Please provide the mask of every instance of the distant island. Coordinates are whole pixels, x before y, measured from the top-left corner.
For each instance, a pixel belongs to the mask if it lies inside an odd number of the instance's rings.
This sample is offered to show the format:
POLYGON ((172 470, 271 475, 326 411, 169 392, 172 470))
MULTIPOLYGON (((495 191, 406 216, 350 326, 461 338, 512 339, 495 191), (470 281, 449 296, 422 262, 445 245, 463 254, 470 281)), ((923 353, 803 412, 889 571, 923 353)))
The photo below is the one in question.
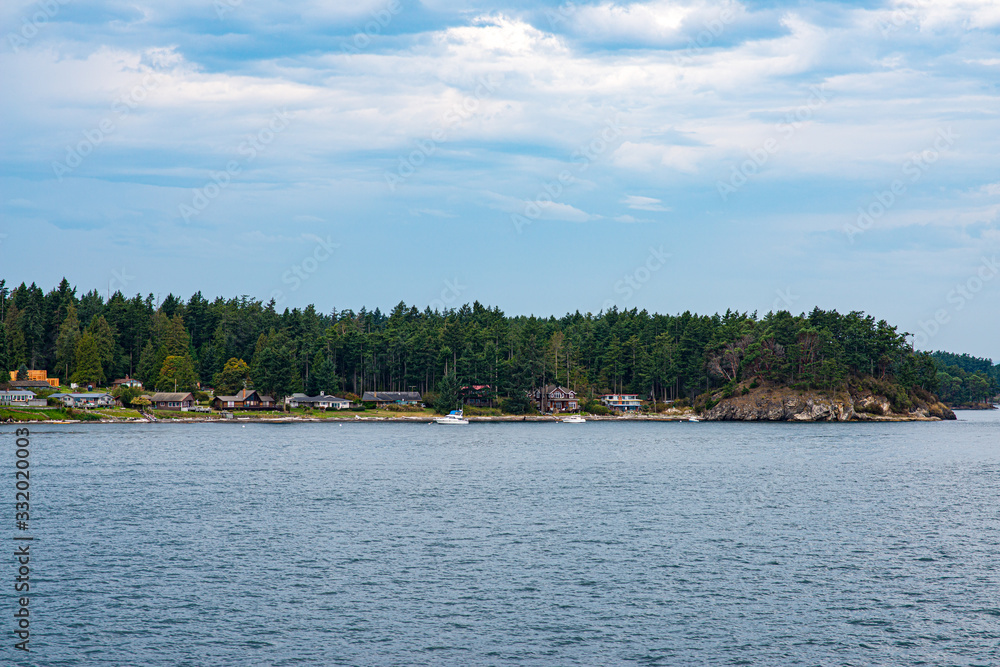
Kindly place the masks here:
MULTIPOLYGON (((628 412, 651 415, 691 411, 713 420, 793 420, 954 419, 950 406, 989 407, 1000 390, 1000 365, 965 355, 915 352, 897 328, 863 313, 814 310, 796 315, 789 312, 662 315, 634 309, 551 317, 511 316, 477 302, 441 312, 400 303, 389 312, 340 310, 320 314, 314 306, 278 311, 275 305, 245 296, 207 300, 199 291, 185 301, 171 294, 158 303, 152 295, 128 297, 117 291, 106 300, 94 289, 81 296, 65 279, 47 293, 32 283, 10 288, 0 279, 0 363, 7 392, 30 391, 36 407, 74 407, 64 395, 105 389, 113 405, 144 415, 179 408, 173 400, 151 401, 156 392, 191 396, 188 407, 211 411, 267 409, 287 413, 335 410, 446 411, 460 406, 484 416, 571 412, 607 415, 628 412), (226 400, 251 390, 271 403, 252 405, 226 400), (371 398, 382 393, 408 394, 409 401, 377 404, 371 398)), ((10 402, 0 418, 15 419, 10 402)))

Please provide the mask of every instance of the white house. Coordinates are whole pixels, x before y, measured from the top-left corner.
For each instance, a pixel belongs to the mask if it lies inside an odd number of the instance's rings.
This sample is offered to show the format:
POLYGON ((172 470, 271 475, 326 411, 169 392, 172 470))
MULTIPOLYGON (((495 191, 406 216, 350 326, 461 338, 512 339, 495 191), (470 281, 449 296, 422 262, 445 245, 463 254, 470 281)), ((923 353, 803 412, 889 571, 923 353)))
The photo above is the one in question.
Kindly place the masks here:
POLYGON ((26 390, 0 390, 0 405, 27 407, 30 406, 46 406, 46 399, 36 399, 36 393, 26 390))
POLYGON ((291 408, 305 407, 324 409, 335 409, 340 410, 349 408, 351 404, 349 400, 326 394, 322 391, 319 396, 310 397, 301 393, 296 393, 284 400, 291 408))
POLYGON ((637 394, 605 394, 600 397, 601 402, 608 408, 621 411, 635 411, 639 410, 641 406, 641 402, 637 394))
POLYGON ((113 387, 117 387, 122 386, 129 388, 133 388, 142 389, 143 385, 141 381, 130 377, 127 374, 126 377, 121 379, 116 379, 112 384, 113 387))
POLYGON ((116 405, 116 400, 110 393, 82 393, 54 394, 50 397, 60 400, 66 407, 80 408, 113 407, 116 405))

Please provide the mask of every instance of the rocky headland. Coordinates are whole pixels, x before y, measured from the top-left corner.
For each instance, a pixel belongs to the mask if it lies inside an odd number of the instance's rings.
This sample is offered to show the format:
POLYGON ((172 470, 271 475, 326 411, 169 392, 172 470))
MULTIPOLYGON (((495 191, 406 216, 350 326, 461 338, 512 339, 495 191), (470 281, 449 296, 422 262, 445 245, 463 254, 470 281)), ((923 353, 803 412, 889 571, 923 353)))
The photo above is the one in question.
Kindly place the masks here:
POLYGON ((717 421, 780 421, 803 422, 830 421, 924 421, 953 420, 957 418, 953 411, 930 395, 912 398, 912 405, 905 409, 894 408, 892 401, 888 397, 867 391, 846 390, 835 392, 826 392, 799 390, 783 387, 761 387, 735 393, 727 398, 719 396, 716 403, 704 411, 703 419, 717 421))

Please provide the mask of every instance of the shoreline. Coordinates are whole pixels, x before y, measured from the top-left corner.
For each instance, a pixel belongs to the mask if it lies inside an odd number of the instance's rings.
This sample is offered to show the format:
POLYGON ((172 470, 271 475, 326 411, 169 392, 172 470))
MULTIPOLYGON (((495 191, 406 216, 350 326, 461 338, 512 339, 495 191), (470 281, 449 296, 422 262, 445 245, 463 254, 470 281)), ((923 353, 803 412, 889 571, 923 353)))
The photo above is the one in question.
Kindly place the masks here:
MULTIPOLYGON (((434 417, 403 417, 320 418, 297 416, 275 417, 239 417, 231 419, 204 417, 165 418, 152 420, 139 418, 74 420, 32 420, 0 422, 4 424, 62 425, 149 424, 271 424, 304 424, 308 423, 349 424, 376 424, 380 423, 401 424, 434 424, 434 417)), ((732 423, 868 423, 938 422, 945 421, 935 417, 896 415, 865 415, 865 418, 844 421, 828 420, 726 420, 698 418, 697 422, 732 423)), ((680 415, 640 415, 624 417, 620 416, 585 416, 586 422, 663 422, 692 423, 691 414, 680 415)), ((561 423, 561 418, 535 415, 531 416, 491 416, 467 417, 470 424, 549 423, 556 424, 561 423)))

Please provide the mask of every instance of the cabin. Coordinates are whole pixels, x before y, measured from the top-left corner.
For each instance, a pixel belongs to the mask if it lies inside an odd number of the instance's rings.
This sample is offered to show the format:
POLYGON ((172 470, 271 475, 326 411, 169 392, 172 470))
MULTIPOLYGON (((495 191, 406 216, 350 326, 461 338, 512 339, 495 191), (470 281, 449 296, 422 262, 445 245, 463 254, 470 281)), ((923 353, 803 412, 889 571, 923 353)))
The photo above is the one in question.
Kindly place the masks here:
POLYGON ((196 401, 192 392, 159 392, 150 397, 151 404, 150 408, 162 410, 180 410, 183 408, 189 408, 195 405, 196 401))
POLYGON ((490 385, 472 385, 470 386, 464 386, 460 388, 460 394, 464 405, 475 407, 493 407, 494 392, 490 385))
POLYGON ((92 408, 113 407, 117 406, 117 401, 111 394, 105 393, 92 392, 90 393, 64 393, 54 394, 49 397, 59 400, 67 407, 88 409, 92 408))
POLYGON ((256 390, 250 389, 244 389, 234 396, 216 396, 212 402, 212 407, 217 410, 221 410, 225 409, 230 410, 234 409, 243 410, 267 410, 274 409, 276 405, 274 398, 266 395, 259 394, 256 390))
POLYGON ((143 383, 137 379, 133 379, 126 375, 126 377, 121 379, 116 379, 112 384, 113 387, 117 387, 122 386, 130 388, 142 389, 143 383))
POLYGON ((347 409, 351 406, 351 402, 346 399, 340 398, 320 392, 318 396, 311 397, 301 393, 297 393, 285 399, 290 408, 298 408, 333 409, 341 410, 347 409))
POLYGON ((539 411, 546 412, 556 412, 575 411, 579 409, 579 403, 576 392, 564 387, 555 385, 547 385, 541 389, 537 388, 529 392, 529 396, 534 402, 539 411), (543 396, 545 400, 543 404, 543 396))
POLYGON ((638 411, 641 406, 641 401, 637 394, 607 394, 599 396, 602 404, 611 409, 624 412, 638 411))
POLYGON ((364 392, 362 398, 362 402, 372 402, 376 404, 376 407, 381 408, 390 405, 420 405, 422 401, 421 395, 417 392, 364 392))
POLYGON ((27 407, 39 407, 47 405, 46 399, 38 399, 33 391, 25 390, 0 390, 0 405, 6 406, 27 407))

